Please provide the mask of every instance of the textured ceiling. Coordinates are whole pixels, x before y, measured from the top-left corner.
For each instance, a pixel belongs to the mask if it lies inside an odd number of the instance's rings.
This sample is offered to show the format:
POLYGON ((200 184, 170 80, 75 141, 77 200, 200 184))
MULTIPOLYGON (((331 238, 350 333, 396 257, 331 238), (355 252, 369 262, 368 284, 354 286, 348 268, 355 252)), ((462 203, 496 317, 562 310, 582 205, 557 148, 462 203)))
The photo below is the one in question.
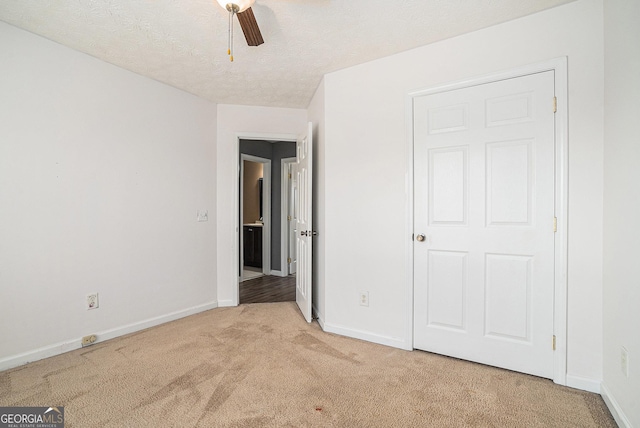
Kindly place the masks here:
POLYGON ((252 8, 266 42, 260 47, 248 47, 235 18, 235 61, 231 64, 226 53, 228 13, 213 0, 0 0, 0 16, 1 20, 121 67, 168 84, 218 103, 306 108, 323 74, 503 22, 563 4, 574 0, 258 0, 252 8))

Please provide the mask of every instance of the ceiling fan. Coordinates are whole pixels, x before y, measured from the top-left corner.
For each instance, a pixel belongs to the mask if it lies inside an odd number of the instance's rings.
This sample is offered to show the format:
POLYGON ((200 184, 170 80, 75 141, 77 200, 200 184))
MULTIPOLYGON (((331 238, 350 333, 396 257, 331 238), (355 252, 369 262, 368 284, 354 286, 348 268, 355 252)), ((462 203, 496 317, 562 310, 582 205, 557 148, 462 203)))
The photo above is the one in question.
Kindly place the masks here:
POLYGON ((236 15, 245 36, 248 46, 258 46, 264 43, 261 33, 251 7, 256 0, 217 0, 218 3, 229 12, 229 38, 228 55, 233 62, 233 16, 236 15))

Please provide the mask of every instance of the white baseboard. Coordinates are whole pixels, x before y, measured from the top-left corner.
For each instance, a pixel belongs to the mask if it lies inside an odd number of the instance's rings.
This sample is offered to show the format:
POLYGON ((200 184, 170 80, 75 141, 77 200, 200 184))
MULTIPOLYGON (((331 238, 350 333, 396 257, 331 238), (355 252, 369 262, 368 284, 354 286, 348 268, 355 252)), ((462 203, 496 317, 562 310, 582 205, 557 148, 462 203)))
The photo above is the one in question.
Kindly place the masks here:
POLYGON ((632 428, 631 423, 622 410, 616 399, 612 396, 610 392, 603 382, 601 385, 601 395, 604 401, 615 420, 619 427, 624 428, 632 428))
POLYGON ((573 388, 595 393, 600 393, 601 381, 583 377, 572 375, 567 374, 566 379, 566 386, 573 388))
POLYGON ((218 307, 229 307, 238 306, 233 304, 232 300, 219 300, 218 303, 218 307))
POLYGON ((408 346, 405 340, 400 338, 385 336, 369 332, 339 326, 329 323, 323 322, 323 329, 324 331, 371 342, 392 347, 408 350, 408 346))
MULTIPOLYGON (((209 303, 177 311, 167 314, 96 333, 97 341, 94 343, 99 343, 111 339, 165 323, 218 307, 218 302, 214 301, 209 303)), ((4 358, 0 360, 0 371, 2 371, 23 365, 32 362, 81 348, 81 338, 75 338, 51 345, 4 358)))
POLYGON ((283 271, 277 270, 271 270, 269 275, 281 277, 286 277, 287 275, 282 272, 283 271))
POLYGON ((312 311, 315 315, 318 322, 318 323, 324 332, 325 329, 325 325, 324 318, 323 314, 318 311, 315 305, 312 305, 312 311))

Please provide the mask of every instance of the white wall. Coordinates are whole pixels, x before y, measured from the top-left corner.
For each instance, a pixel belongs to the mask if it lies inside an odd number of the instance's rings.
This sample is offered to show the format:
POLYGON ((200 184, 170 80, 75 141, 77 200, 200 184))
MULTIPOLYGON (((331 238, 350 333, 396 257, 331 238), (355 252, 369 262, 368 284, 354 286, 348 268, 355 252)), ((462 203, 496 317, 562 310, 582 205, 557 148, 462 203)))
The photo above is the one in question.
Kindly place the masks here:
POLYGON ((248 138, 282 140, 289 136, 295 137, 305 131, 307 120, 307 111, 302 109, 293 109, 232 105, 218 105, 217 114, 217 153, 216 158, 217 194, 217 267, 218 301, 220 306, 238 305, 238 275, 237 271, 238 261, 237 209, 238 187, 238 137, 248 138))
POLYGON ((80 346, 80 337, 95 332, 101 340, 216 305, 215 192, 215 104, 129 72, 0 22, 0 182, 0 370, 80 346), (85 296, 98 291, 100 309, 85 310, 85 296), (196 223, 197 209, 209 209, 209 222, 196 223))
POLYGON ((568 55, 569 73, 569 148, 568 379, 569 384, 597 391, 602 375, 602 311, 603 73, 603 29, 601 0, 580 0, 573 3, 489 28, 333 73, 325 76, 326 185, 325 262, 326 324, 327 330, 401 347, 410 346, 409 274, 407 268, 407 176, 406 96, 411 91, 568 55), (358 293, 362 289, 370 292, 369 307, 359 306, 358 293))
POLYGON ((313 229, 319 233, 313 239, 313 291, 312 304, 320 325, 324 327, 325 299, 325 240, 324 236, 325 228, 325 209, 326 203, 325 190, 325 96, 324 80, 322 80, 315 93, 308 107, 308 120, 314 124, 313 145, 314 143, 313 164, 313 229))
POLYGON ((604 204, 604 369, 603 394, 616 411, 620 425, 640 427, 640 312, 637 307, 640 302, 640 251, 638 245, 640 241, 640 229, 635 225, 640 217, 640 132, 637 127, 640 114, 640 3, 636 0, 606 0, 604 4, 605 52, 605 99, 604 204), (629 353, 629 378, 624 376, 621 369, 621 347, 626 347, 629 353))

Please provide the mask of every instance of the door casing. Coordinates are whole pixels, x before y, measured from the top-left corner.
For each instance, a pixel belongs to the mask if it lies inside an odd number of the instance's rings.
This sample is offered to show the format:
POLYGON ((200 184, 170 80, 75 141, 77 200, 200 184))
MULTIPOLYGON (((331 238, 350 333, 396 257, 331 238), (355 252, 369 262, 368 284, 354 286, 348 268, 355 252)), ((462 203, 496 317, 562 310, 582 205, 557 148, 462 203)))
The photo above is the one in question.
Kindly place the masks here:
MULTIPOLYGON (((264 185, 262 190, 263 208, 263 220, 262 243, 262 258, 263 262, 262 271, 263 275, 270 275, 271 265, 271 227, 272 221, 270 213, 271 211, 271 160, 255 156, 245 154, 241 154, 239 181, 239 212, 240 218, 244 216, 243 196, 244 170, 244 161, 248 161, 262 164, 264 169, 263 174, 264 185)), ((244 228, 239 226, 239 261, 240 281, 244 280, 243 272, 240 268, 244 269, 244 228)))
POLYGON ((240 234, 240 219, 238 214, 240 209, 239 196, 240 196, 238 183, 240 179, 240 140, 282 141, 293 142, 297 141, 297 134, 280 134, 266 133, 244 132, 237 132, 234 144, 234 160, 236 167, 236 179, 230 184, 233 188, 234 201, 233 206, 228 208, 233 210, 232 214, 234 219, 234 232, 235 237, 232 250, 235 255, 233 258, 234 264, 233 269, 235 281, 234 288, 235 291, 230 302, 230 306, 239 306, 239 276, 238 276, 240 261, 240 246, 239 242, 240 234))
POLYGON ((542 72, 553 70, 555 78, 555 94, 557 101, 557 109, 555 117, 555 215, 557 219, 557 229, 554 242, 555 255, 554 266, 554 327, 555 345, 553 382, 566 386, 567 332, 567 251, 568 237, 567 233, 568 221, 567 215, 568 203, 568 96, 567 57, 562 57, 543 62, 499 72, 417 90, 409 93, 406 100, 407 157, 406 164, 407 177, 406 182, 408 199, 406 229, 407 242, 405 250, 407 263, 406 274, 408 280, 405 311, 406 349, 413 349, 414 261, 413 251, 414 203, 414 170, 413 101, 416 97, 480 85, 542 72))

